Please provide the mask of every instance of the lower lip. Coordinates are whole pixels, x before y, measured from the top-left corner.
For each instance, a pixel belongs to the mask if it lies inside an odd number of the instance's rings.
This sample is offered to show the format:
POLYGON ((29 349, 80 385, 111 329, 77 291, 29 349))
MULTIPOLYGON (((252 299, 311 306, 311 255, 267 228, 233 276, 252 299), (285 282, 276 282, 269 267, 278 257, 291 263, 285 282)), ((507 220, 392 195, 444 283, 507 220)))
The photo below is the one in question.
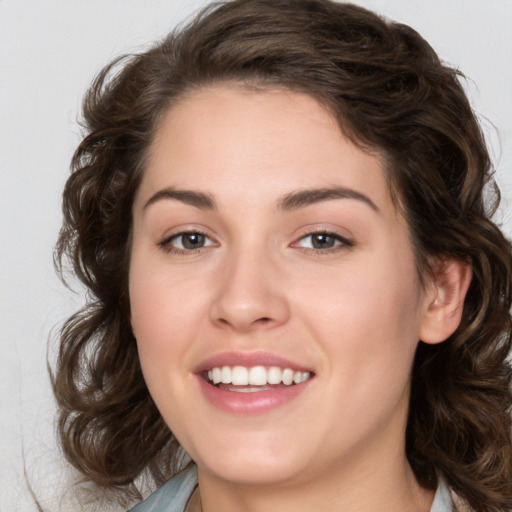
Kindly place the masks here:
POLYGON ((311 379, 299 384, 284 387, 278 387, 268 390, 245 393, 221 389, 210 384, 199 375, 197 376, 202 393, 211 404, 223 411, 235 414, 260 414, 273 409, 280 407, 298 397, 301 393, 307 389, 311 379))

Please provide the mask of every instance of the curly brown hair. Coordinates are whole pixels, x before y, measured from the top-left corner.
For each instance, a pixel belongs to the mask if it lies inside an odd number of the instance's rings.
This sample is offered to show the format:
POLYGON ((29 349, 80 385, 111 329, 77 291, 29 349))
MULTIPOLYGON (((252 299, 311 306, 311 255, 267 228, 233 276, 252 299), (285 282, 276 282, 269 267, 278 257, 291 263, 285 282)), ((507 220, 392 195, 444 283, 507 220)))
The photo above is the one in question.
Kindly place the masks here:
POLYGON ((101 72, 86 95, 83 106, 86 135, 76 151, 63 199, 64 221, 56 249, 56 263, 61 272, 68 261, 88 291, 88 304, 65 323, 60 336, 60 350, 52 376, 54 392, 60 408, 59 435, 66 458, 90 480, 105 488, 118 489, 123 498, 139 497, 135 479, 145 473, 158 485, 171 476, 182 463, 179 446, 160 415, 144 383, 129 319, 128 272, 131 242, 131 213, 133 199, 144 171, 146 155, 161 115, 190 91, 212 83, 231 81, 250 87, 282 87, 312 95, 336 115, 342 130, 359 146, 378 150, 385 158, 391 191, 409 224, 420 275, 429 272, 429 257, 448 257, 471 262, 473 275, 459 328, 446 342, 434 345, 419 343, 414 366, 406 441, 407 457, 421 486, 434 489, 441 477, 475 512, 512 511, 511 370, 506 360, 511 346, 512 258, 510 245, 490 218, 499 201, 499 192, 490 205, 484 201, 484 189, 492 183, 492 168, 481 131, 460 83, 461 73, 440 61, 433 49, 411 27, 386 20, 358 6, 326 0, 236 0, 211 4, 192 21, 143 53, 118 59, 101 72))

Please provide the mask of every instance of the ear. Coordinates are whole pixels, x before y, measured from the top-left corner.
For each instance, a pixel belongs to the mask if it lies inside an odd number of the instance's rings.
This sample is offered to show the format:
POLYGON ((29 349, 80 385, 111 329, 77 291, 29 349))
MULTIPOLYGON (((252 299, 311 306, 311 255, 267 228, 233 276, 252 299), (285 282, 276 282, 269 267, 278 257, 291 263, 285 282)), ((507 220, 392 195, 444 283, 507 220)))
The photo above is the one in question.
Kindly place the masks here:
POLYGON ((462 317, 465 297, 472 278, 472 268, 470 263, 455 259, 436 259, 432 264, 433 272, 432 282, 427 287, 425 310, 423 319, 420 329, 420 339, 424 342, 430 344, 440 343, 453 334, 459 325, 462 317))

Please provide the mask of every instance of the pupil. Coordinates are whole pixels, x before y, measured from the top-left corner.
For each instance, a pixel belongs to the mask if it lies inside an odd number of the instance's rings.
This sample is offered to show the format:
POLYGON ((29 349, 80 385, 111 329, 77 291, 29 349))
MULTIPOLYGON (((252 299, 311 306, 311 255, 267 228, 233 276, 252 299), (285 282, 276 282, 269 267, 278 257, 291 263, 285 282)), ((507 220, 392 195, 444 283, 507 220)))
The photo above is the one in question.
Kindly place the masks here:
POLYGON ((334 238, 331 236, 324 234, 316 234, 318 235, 314 235, 312 242, 314 248, 318 249, 329 248, 333 247, 334 242, 334 238))
POLYGON ((198 233, 191 233, 183 236, 182 240, 183 246, 187 249, 196 249, 203 246, 204 244, 204 235, 202 235, 198 233))

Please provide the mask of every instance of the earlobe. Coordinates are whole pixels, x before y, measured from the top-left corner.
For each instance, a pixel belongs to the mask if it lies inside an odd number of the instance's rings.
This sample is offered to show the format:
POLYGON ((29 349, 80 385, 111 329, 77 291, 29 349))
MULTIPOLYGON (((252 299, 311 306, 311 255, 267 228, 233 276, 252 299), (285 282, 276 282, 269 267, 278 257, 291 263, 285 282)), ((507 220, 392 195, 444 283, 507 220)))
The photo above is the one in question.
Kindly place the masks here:
POLYGON ((459 325, 462 317, 464 302, 472 277, 472 265, 468 262, 455 259, 437 259, 433 265, 433 278, 426 294, 426 302, 423 320, 420 331, 420 339, 424 342, 430 344, 440 343, 453 334, 459 325))

